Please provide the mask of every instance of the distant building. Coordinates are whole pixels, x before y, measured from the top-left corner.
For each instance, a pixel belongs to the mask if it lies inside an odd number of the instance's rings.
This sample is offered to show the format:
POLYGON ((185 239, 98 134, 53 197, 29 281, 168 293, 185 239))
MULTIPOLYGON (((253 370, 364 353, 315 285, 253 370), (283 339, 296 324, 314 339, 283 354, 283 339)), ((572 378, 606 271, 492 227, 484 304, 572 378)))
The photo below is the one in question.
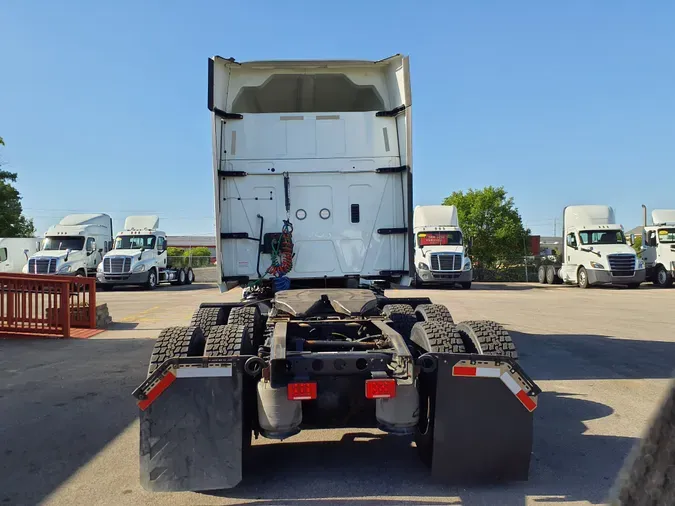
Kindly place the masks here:
POLYGON ((167 236, 168 246, 187 250, 198 247, 207 247, 210 251, 212 260, 215 260, 216 256, 216 251, 215 238, 211 236, 167 236))

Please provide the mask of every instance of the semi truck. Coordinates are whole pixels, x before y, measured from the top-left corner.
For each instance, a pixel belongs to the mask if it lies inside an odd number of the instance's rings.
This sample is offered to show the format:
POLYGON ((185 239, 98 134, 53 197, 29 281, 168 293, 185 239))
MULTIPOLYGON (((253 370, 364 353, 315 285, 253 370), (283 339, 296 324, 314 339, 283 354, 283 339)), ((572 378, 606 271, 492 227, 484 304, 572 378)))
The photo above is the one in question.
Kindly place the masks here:
MULTIPOLYGON (((653 209, 652 214, 652 226, 647 225, 647 207, 643 204, 643 223, 641 257, 645 264, 647 281, 651 281, 654 285, 665 288, 672 286, 675 275, 675 210, 669 209, 653 209)), ((634 243, 635 237, 630 237, 631 243, 634 243)))
POLYGON ((37 274, 48 274, 82 276, 95 276, 97 266, 100 262, 104 254, 112 248, 113 225, 111 217, 106 214, 73 214, 65 217, 57 224, 48 229, 42 242, 41 250, 31 256, 23 270, 24 273, 37 274))
POLYGON ((165 232, 159 230, 159 216, 151 216, 128 216, 125 221, 124 230, 118 233, 115 239, 114 248, 105 255, 97 268, 97 282, 103 290, 108 291, 119 285, 139 285, 151 290, 162 284, 168 283, 174 285, 193 284, 195 277, 192 267, 171 266, 169 261, 167 252, 168 244, 165 232))
POLYGON ((645 279, 645 263, 628 244, 622 226, 616 222, 614 209, 606 205, 579 205, 565 207, 563 214, 563 238, 562 264, 553 263, 540 266, 538 272, 538 282, 554 284, 559 281, 569 284, 575 284, 581 288, 585 289, 595 285, 614 285, 637 289, 645 279))
POLYGON ((22 273, 28 262, 29 257, 40 250, 40 239, 35 236, 30 238, 0 238, 0 273, 22 273))
POLYGON ((396 55, 379 61, 275 61, 243 62, 217 57, 208 59, 208 106, 212 118, 214 195, 217 227, 217 263, 221 276, 220 291, 241 290, 237 302, 203 302, 188 325, 162 329, 151 353, 146 379, 133 391, 140 419, 140 482, 149 491, 209 490, 234 488, 246 474, 255 480, 253 436, 282 441, 305 430, 333 428, 378 428, 390 435, 414 438, 418 452, 434 478, 450 483, 491 482, 528 479, 534 420, 540 389, 519 364, 517 350, 508 332, 498 322, 483 320, 455 322, 449 309, 425 297, 387 296, 381 285, 414 276, 412 218, 411 94, 408 56, 396 55), (357 276, 357 288, 347 286, 357 276))
POLYGON ((456 206, 437 205, 415 206, 413 214, 414 250, 414 262, 416 269, 416 286, 422 286, 426 284, 453 285, 459 284, 463 289, 470 289, 472 281, 472 266, 467 249, 470 243, 466 241, 459 224, 456 206))

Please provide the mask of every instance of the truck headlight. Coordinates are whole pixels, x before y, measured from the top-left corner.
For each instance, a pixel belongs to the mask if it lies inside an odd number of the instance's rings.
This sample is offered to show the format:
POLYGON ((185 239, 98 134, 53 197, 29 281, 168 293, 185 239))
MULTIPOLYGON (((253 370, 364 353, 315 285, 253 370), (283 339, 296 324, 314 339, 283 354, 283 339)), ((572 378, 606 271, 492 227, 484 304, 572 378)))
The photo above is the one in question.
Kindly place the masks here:
POLYGON ((427 264, 423 262, 419 262, 418 265, 418 269, 423 270, 429 270, 429 268, 427 264))
POLYGON ((96 272, 104 272, 103 263, 102 261, 101 263, 99 263, 96 270, 98 271, 96 272))
POLYGON ((592 261, 590 263, 591 267, 595 268, 596 269, 604 269, 604 267, 602 264, 592 261))
POLYGON ((465 261, 463 268, 464 271, 468 271, 471 270, 472 264, 471 265, 471 260, 467 258, 465 261))
POLYGON ((645 267, 644 261, 640 259, 638 259, 637 264, 637 269, 644 269, 645 267))
POLYGON ((67 264, 65 264, 59 268, 58 273, 66 273, 70 272, 72 268, 71 265, 67 264))
POLYGON ((134 273, 140 273, 145 271, 146 270, 146 266, 145 264, 141 264, 134 267, 133 270, 134 273))

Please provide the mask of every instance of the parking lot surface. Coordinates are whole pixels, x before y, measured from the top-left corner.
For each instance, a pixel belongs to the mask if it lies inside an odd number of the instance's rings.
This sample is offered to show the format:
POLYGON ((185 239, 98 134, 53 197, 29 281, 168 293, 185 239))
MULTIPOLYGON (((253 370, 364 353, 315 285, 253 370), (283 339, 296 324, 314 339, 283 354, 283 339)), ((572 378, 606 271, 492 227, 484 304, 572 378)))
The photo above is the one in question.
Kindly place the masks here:
POLYGON ((282 443, 259 440, 253 446, 258 469, 236 489, 210 493, 151 494, 139 487, 137 410, 130 392, 144 379, 154 339, 163 327, 186 324, 200 302, 236 300, 240 292, 221 294, 211 285, 197 284, 185 287, 165 287, 149 292, 131 288, 99 294, 99 301, 108 303, 114 322, 110 330, 88 340, 0 340, 0 504, 106 505, 243 504, 341 504, 353 506, 384 504, 459 504, 482 505, 603 504, 626 454, 641 435, 663 395, 675 366, 675 343, 672 304, 675 290, 658 290, 646 285, 639 290, 603 289, 582 290, 572 287, 525 284, 474 284, 471 290, 405 290, 406 294, 424 294, 449 307, 455 320, 492 319, 506 325, 517 345, 523 367, 543 390, 535 417, 533 456, 529 482, 487 487, 449 487, 433 482, 407 439, 383 435, 380 431, 346 430, 306 431, 282 443))

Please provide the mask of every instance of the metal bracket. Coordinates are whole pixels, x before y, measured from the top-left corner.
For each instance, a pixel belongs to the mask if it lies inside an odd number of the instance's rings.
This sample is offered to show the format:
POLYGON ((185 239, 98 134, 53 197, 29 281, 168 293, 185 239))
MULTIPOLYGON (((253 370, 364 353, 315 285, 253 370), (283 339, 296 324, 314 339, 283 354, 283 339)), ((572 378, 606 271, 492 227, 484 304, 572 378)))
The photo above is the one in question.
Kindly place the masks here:
POLYGON ((231 119, 229 120, 243 119, 243 114, 231 113, 226 112, 214 107, 213 109, 213 113, 218 117, 222 119, 231 119))
POLYGON ((381 228, 377 230, 378 233, 384 235, 402 234, 407 233, 407 227, 400 227, 396 228, 381 228))
POLYGON ((386 167, 378 168, 376 169, 376 173, 396 173, 405 172, 409 170, 409 167, 406 165, 402 166, 396 167, 386 167))
POLYGON ((247 176, 247 172, 243 171, 225 171, 219 170, 218 173, 219 177, 243 177, 247 176))
POLYGON ((406 105, 402 105, 388 111, 380 111, 376 113, 376 117, 395 117, 406 109, 406 105))

